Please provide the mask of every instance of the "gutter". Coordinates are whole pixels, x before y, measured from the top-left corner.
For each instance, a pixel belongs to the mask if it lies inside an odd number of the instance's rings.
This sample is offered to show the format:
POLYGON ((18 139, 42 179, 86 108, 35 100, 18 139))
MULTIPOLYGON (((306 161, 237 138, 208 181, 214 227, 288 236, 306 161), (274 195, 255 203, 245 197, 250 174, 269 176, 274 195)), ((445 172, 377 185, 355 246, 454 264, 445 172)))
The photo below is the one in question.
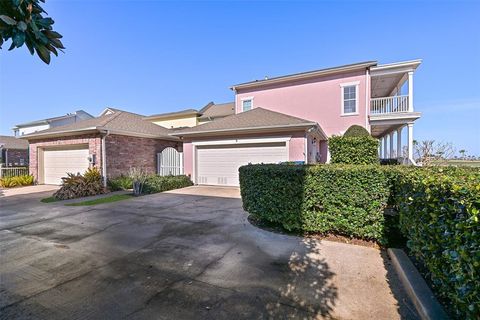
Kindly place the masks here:
POLYGON ((285 125, 268 126, 254 127, 238 128, 226 129, 206 130, 200 131, 180 133, 171 133, 168 135, 175 136, 184 136, 200 134, 206 133, 210 133, 233 132, 239 131, 256 130, 275 129, 286 128, 301 128, 311 126, 318 126, 318 124, 313 122, 309 123, 285 125))
POLYGON ((26 140, 39 138, 51 136, 53 137, 58 135, 72 133, 88 131, 94 131, 98 129, 95 127, 88 127, 90 128, 79 129, 65 130, 61 131, 49 132, 39 133, 20 136, 19 139, 24 139, 26 140))
POLYGON ((106 147, 105 140, 106 138, 110 133, 107 129, 105 133, 101 138, 101 143, 102 169, 102 176, 104 177, 103 181, 103 185, 106 189, 107 185, 107 176, 106 157, 106 147))
POLYGON ((243 83, 236 85, 230 87, 231 90, 236 91, 237 89, 241 89, 273 84, 285 82, 285 81, 300 80, 308 78, 327 75, 345 72, 371 67, 377 65, 377 61, 370 61, 361 63, 329 68, 313 71, 308 71, 306 72, 271 78, 267 80, 259 80, 243 83))

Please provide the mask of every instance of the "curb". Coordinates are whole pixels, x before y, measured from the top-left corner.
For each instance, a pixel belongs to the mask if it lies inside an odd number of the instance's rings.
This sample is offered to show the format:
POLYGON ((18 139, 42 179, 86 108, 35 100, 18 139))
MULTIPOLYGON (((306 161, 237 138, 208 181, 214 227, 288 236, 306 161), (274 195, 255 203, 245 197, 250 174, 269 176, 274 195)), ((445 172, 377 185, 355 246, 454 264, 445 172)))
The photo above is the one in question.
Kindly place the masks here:
POLYGON ((399 277, 409 297, 411 298, 418 313, 423 320, 437 320, 450 319, 443 309, 443 308, 437 300, 421 275, 403 250, 400 249, 390 248, 387 250, 388 254, 392 261, 393 266, 399 277))

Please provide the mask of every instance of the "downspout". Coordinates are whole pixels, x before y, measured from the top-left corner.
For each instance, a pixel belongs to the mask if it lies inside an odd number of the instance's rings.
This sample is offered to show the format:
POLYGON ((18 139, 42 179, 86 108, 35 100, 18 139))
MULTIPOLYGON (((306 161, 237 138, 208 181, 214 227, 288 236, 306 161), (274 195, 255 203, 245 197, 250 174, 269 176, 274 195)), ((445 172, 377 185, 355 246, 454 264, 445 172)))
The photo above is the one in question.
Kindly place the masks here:
POLYGON ((104 187, 106 188, 107 186, 107 178, 106 159, 106 149, 105 138, 110 134, 108 130, 106 130, 106 134, 102 136, 101 141, 101 146, 102 164, 102 176, 104 177, 103 182, 104 187))
POLYGON ((370 79, 369 70, 367 67, 366 72, 365 94, 366 108, 366 127, 365 127, 371 134, 371 129, 369 123, 369 119, 370 101, 369 102, 370 93, 369 95, 370 89, 369 91, 370 85, 370 79))

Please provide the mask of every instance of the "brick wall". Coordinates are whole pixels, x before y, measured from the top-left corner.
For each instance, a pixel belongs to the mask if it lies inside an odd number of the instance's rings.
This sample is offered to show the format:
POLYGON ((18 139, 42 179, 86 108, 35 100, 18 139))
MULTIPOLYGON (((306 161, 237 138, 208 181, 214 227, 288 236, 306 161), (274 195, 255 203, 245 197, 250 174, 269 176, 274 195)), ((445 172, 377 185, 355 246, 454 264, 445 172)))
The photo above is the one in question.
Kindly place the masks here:
POLYGON ((96 162, 95 166, 101 170, 101 139, 99 134, 88 134, 90 135, 71 136, 51 138, 44 139, 38 140, 33 140, 29 141, 30 145, 29 153, 30 157, 30 173, 34 176, 37 181, 39 181, 39 176, 38 160, 39 148, 43 148, 63 146, 67 145, 88 144, 89 148, 89 153, 96 156, 96 162))
POLYGON ((28 149, 3 149, 1 157, 2 157, 1 162, 5 164, 5 165, 20 166, 28 166, 28 158, 29 154, 28 149), (23 159, 23 164, 22 162, 23 159))
POLYGON ((156 165, 157 167, 156 155, 167 147, 181 148, 181 143, 171 141, 156 139, 136 137, 116 135, 108 135, 105 142, 106 148, 106 155, 107 177, 115 177, 123 174, 127 174, 129 169, 132 167, 143 168, 152 173, 156 173, 156 165))

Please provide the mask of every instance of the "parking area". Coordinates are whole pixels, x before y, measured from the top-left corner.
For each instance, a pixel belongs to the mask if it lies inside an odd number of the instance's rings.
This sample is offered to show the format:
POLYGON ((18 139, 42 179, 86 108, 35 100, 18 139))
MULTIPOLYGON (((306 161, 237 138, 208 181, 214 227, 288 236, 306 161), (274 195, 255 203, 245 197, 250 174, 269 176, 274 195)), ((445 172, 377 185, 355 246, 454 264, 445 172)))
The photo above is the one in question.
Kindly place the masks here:
POLYGON ((113 203, 87 207, 66 207, 59 203, 43 204, 39 200, 52 194, 49 190, 0 197, 0 319, 266 319, 313 319, 324 318, 347 319, 418 319, 383 251, 372 248, 273 233, 259 229, 248 222, 237 188, 190 187, 183 189, 113 203))

